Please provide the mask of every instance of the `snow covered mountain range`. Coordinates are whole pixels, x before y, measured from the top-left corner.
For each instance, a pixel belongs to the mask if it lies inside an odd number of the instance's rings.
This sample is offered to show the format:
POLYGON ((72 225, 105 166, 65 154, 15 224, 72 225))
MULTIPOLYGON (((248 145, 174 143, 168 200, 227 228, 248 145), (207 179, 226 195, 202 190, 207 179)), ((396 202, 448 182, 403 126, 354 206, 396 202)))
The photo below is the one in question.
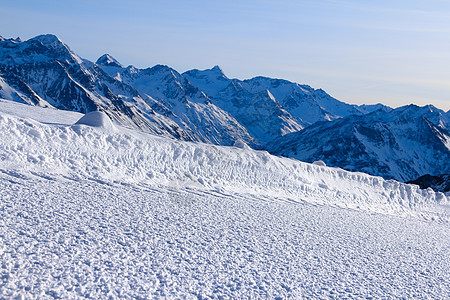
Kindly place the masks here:
POLYGON ((351 105, 337 100, 322 90, 284 80, 260 77, 245 80, 229 79, 218 66, 205 70, 191 70, 181 74, 168 66, 159 65, 149 68, 141 69, 130 66, 126 67, 108 54, 101 56, 95 63, 79 57, 64 43, 54 35, 41 35, 26 41, 0 38, 0 98, 45 107, 51 107, 83 113, 99 110, 104 112, 112 119, 125 126, 186 141, 197 141, 221 145, 230 145, 243 142, 257 149, 269 149, 272 153, 309 161, 322 160, 329 165, 399 180, 411 180, 428 173, 438 175, 449 171, 448 160, 450 148, 449 125, 450 112, 446 113, 430 106, 425 108, 407 107, 394 110, 383 105, 351 105), (419 127, 420 135, 415 134, 419 127))
POLYGON ((334 119, 350 115, 367 113, 371 108, 348 105, 333 98, 323 91, 283 80, 259 77, 244 81, 227 78, 218 66, 205 71, 193 70, 181 74, 169 67, 160 65, 145 69, 139 69, 132 66, 125 67, 108 54, 102 56, 94 63, 79 57, 65 44, 54 35, 41 35, 26 41, 0 38, 0 97, 39 106, 52 106, 63 109, 85 113, 96 110, 102 110, 115 120, 125 125, 135 127, 158 134, 171 136, 180 139, 226 145, 232 145, 237 139, 253 145, 261 145, 275 138, 291 132, 297 131, 317 121, 334 119))

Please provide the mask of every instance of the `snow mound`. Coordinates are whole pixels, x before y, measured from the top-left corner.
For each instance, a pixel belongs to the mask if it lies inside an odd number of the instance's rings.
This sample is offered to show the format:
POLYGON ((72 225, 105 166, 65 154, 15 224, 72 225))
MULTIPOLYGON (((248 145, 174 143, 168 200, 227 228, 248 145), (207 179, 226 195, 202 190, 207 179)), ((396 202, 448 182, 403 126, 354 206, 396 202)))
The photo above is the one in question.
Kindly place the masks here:
POLYGON ((99 111, 94 111, 86 114, 77 121, 74 125, 84 125, 110 131, 110 130, 114 130, 114 126, 111 120, 106 113, 99 111))

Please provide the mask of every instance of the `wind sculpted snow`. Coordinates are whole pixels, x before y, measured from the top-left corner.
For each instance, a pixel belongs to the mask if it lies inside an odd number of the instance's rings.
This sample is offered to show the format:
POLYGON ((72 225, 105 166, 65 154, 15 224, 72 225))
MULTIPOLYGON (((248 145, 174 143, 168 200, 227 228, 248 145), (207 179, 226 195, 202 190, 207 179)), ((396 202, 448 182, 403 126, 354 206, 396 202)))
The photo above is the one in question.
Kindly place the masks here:
POLYGON ((88 178, 104 182, 122 182, 183 187, 281 197, 296 202, 305 201, 385 212, 410 212, 420 207, 445 201, 443 194, 421 189, 417 186, 402 184, 396 181, 388 181, 361 173, 348 172, 338 168, 331 168, 305 163, 290 159, 275 157, 264 151, 210 145, 198 143, 181 142, 121 128, 117 131, 104 131, 88 125, 78 124, 71 126, 43 124, 33 120, 2 114, 0 118, 0 146, 2 157, 1 163, 2 169, 20 172, 43 172, 69 178, 88 178))

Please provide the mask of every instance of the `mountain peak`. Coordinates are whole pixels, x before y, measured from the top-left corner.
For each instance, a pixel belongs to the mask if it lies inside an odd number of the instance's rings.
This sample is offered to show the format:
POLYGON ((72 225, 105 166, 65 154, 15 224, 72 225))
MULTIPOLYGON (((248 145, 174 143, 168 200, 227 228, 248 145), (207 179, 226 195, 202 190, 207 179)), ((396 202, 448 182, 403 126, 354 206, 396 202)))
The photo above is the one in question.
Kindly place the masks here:
POLYGON ((219 74, 220 75, 225 76, 224 72, 223 71, 220 66, 216 65, 211 69, 209 70, 219 74))
POLYGON ((378 111, 381 113, 385 113, 389 112, 393 110, 393 108, 392 108, 380 103, 375 103, 377 104, 363 104, 358 106, 359 109, 365 113, 373 113, 377 111, 378 111))
POLYGON ((0 42, 7 41, 9 41, 15 43, 21 43, 22 41, 20 37, 15 38, 17 39, 11 38, 7 39, 2 36, 0 36, 0 42))
POLYGON ((56 36, 52 34, 43 34, 45 35, 40 35, 23 42, 19 38, 13 39, 6 39, 2 42, 0 59, 3 64, 23 64, 57 60, 61 62, 81 64, 84 61, 79 57, 63 42, 56 36))
POLYGON ((223 71, 218 65, 216 65, 210 69, 201 70, 197 69, 193 69, 185 72, 182 74, 192 78, 192 77, 199 78, 207 78, 207 77, 214 81, 217 79, 224 79, 228 80, 223 71))
POLYGON ((50 34, 43 34, 30 39, 30 41, 38 41, 47 46, 52 44, 57 43, 64 44, 56 35, 50 34))
POLYGON ((59 59, 62 59, 63 57, 72 59, 80 63, 82 62, 81 58, 80 58, 70 49, 68 45, 67 45, 55 35, 51 34, 42 34, 44 35, 40 35, 28 40, 27 42, 37 42, 41 44, 48 49, 51 49, 56 55, 60 56, 59 59))
POLYGON ((431 112, 439 111, 441 109, 439 109, 433 105, 431 104, 429 104, 424 107, 431 112))
POLYGON ((450 122, 444 111, 440 110, 432 105, 419 106, 415 104, 409 104, 389 111, 385 115, 384 111, 378 112, 374 112, 374 116, 378 116, 385 120, 396 120, 404 122, 408 122, 410 120, 415 120, 423 117, 431 121, 435 126, 440 124, 446 127, 450 122))
POLYGON ((114 58, 111 55, 107 54, 103 54, 96 62, 96 64, 103 66, 107 66, 118 67, 122 68, 123 66, 114 58))
POLYGON ((402 111, 414 114, 437 113, 441 112, 440 111, 440 109, 439 109, 434 106, 430 104, 423 106, 419 106, 415 104, 409 104, 399 108, 403 109, 402 110, 402 111))

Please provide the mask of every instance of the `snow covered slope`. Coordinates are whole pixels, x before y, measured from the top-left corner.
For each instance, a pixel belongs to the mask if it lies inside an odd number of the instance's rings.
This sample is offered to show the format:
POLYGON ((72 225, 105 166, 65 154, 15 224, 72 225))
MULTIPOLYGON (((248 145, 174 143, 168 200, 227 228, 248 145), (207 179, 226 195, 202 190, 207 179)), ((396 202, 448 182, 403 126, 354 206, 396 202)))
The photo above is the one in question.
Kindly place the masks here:
POLYGON ((287 135, 276 140, 267 145, 267 149, 274 154, 311 162, 320 159, 330 166, 340 167, 348 170, 359 171, 374 175, 405 181, 411 180, 425 174, 431 174, 438 175, 450 172, 450 136, 449 129, 450 120, 444 112, 432 106, 419 107, 414 105, 408 105, 388 112, 381 110, 362 116, 352 116, 331 122, 315 124, 300 132, 287 135))
POLYGON ((366 298, 447 299, 450 285, 448 262, 450 258, 449 223, 425 222, 414 219, 301 203, 293 203, 257 196, 235 195, 187 190, 172 190, 121 184, 104 184, 90 180, 65 180, 49 176, 45 178, 29 174, 0 172, 0 298, 93 298, 97 299, 118 298, 148 299, 163 298, 191 299, 206 298, 268 298, 301 299, 366 298))
POLYGON ((0 109, 0 298, 277 298, 446 298, 450 284, 448 263, 450 256, 448 199, 442 194, 378 177, 278 157, 246 147, 227 147, 179 141, 135 131, 111 123, 103 113, 82 114, 32 106, 1 100, 0 109))

